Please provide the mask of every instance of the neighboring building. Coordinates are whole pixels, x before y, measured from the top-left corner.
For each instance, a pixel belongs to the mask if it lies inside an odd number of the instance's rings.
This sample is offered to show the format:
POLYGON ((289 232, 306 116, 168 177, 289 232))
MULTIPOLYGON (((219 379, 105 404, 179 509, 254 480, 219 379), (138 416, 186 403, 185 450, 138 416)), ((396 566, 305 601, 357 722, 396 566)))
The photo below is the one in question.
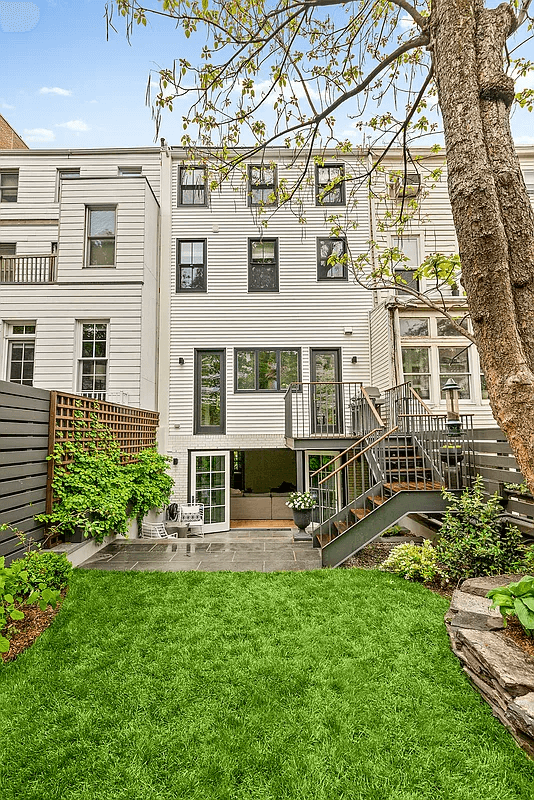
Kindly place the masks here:
MULTIPOLYGON (((380 226, 386 207, 397 210, 402 197, 394 176, 400 160, 392 155, 375 182, 373 203, 364 182, 340 182, 326 195, 323 188, 340 177, 366 172, 368 153, 341 157, 327 153, 321 166, 309 165, 299 198, 275 212, 277 188, 298 175, 304 165, 284 149, 272 149, 264 158, 247 160, 244 171, 211 191, 204 166, 190 163, 182 148, 0 151, 0 378, 28 385, 71 392, 161 411, 160 448, 171 456, 176 501, 198 500, 207 504, 206 531, 227 530, 231 519, 282 519, 289 516, 285 503, 288 490, 314 487, 315 470, 354 442, 362 386, 381 390, 409 380, 432 410, 445 410, 440 387, 450 375, 462 385, 461 412, 474 414, 475 424, 486 425, 492 421, 475 346, 453 332, 440 315, 415 301, 400 289, 370 292, 353 280, 343 256, 368 253, 370 240, 382 247, 399 245, 411 260, 402 267, 406 280, 428 253, 455 253, 456 243, 444 176, 439 179, 399 241, 380 226), (332 216, 344 221, 347 234, 331 236, 332 216)), ((420 193, 419 173, 440 168, 444 158, 423 150, 424 167, 416 166, 404 200, 420 193)), ((457 290, 438 295, 455 316, 463 317, 467 306, 457 290)), ((534 153, 520 148, 527 186, 534 193, 534 153)))
POLYGON ((23 149, 28 150, 29 148, 19 135, 15 131, 3 116, 0 114, 0 150, 14 150, 23 149))

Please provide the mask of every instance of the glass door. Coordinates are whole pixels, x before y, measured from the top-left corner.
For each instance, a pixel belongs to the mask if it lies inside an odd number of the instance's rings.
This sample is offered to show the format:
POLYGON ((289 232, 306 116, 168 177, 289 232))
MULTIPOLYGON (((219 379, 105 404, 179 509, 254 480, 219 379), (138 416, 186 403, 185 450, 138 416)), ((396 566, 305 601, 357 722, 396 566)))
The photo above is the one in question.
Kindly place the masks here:
POLYGON ((230 526, 230 451, 199 451, 191 453, 191 502, 196 503, 202 503, 204 507, 204 533, 211 533, 229 530, 230 526))
POLYGON ((311 399, 311 433, 329 435, 342 433, 342 410, 340 376, 340 358, 339 349, 331 350, 311 350, 311 379, 312 383, 310 395, 311 399))
POLYGON ((317 497, 317 505, 314 520, 318 522, 324 521, 335 514, 341 507, 341 471, 331 477, 320 486, 318 481, 322 480, 340 466, 340 460, 323 469, 319 474, 313 475, 317 470, 326 466, 334 457, 338 455, 338 451, 322 452, 314 452, 306 451, 306 484, 307 490, 312 491, 317 497))

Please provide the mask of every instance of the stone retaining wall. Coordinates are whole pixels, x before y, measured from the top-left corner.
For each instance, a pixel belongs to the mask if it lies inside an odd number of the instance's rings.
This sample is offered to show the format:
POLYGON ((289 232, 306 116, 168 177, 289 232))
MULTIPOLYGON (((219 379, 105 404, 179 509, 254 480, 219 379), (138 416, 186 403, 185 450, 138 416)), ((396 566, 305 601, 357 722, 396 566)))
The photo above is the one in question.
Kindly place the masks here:
POLYGON ((508 575, 465 580, 460 589, 454 592, 449 610, 444 617, 452 649, 461 662, 463 669, 475 687, 490 706, 494 715, 505 725, 517 742, 530 757, 534 758, 534 660, 502 632, 503 625, 500 613, 496 610, 490 611, 491 601, 484 596, 490 589, 521 579, 517 576, 508 575))

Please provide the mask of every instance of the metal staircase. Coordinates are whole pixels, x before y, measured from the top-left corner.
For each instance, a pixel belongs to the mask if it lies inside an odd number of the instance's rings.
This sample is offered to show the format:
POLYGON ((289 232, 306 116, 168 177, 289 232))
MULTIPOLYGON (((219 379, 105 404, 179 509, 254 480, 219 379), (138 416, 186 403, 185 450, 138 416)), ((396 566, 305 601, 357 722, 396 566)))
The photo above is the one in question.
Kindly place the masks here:
POLYGON ((472 419, 470 414, 462 417, 462 433, 452 439, 448 434, 445 415, 433 414, 408 383, 386 391, 386 401, 382 407, 382 425, 367 433, 311 476, 316 478, 319 518, 314 534, 314 546, 321 547, 323 566, 337 566, 378 537, 408 513, 431 514, 446 511, 446 505, 441 492, 442 486, 456 492, 462 488, 463 475, 468 474, 473 455, 472 419), (328 517, 322 511, 332 504, 324 500, 338 485, 342 486, 344 506, 328 517))

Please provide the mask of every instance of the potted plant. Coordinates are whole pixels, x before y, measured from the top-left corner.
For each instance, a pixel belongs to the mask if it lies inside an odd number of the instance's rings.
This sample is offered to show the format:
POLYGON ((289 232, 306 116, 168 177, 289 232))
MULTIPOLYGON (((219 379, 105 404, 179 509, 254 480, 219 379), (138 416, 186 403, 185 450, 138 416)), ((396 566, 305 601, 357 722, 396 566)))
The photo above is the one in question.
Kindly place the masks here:
POLYGON ((304 531, 310 525, 314 508, 316 505, 316 497, 309 491, 307 492, 290 492, 288 501, 285 504, 292 509, 294 522, 300 531, 304 531))

